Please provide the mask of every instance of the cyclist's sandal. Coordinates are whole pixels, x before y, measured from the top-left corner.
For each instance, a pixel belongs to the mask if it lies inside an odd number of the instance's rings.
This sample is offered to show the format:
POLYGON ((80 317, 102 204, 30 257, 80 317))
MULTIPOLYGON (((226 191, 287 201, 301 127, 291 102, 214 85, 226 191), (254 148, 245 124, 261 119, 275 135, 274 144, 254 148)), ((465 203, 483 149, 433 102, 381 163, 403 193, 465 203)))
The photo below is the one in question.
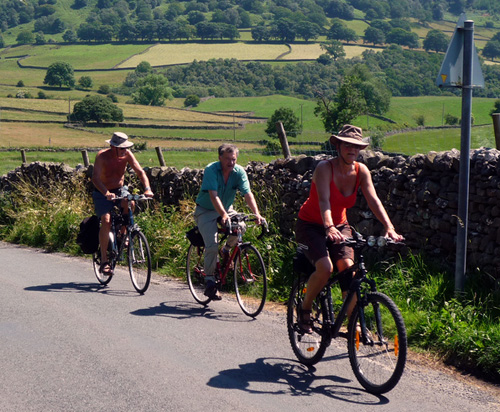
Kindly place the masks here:
POLYGON ((100 266, 100 272, 105 275, 109 276, 112 275, 112 270, 110 265, 109 262, 102 262, 100 266))
POLYGON ((310 310, 304 310, 300 305, 298 308, 298 326, 301 332, 303 333, 310 334, 313 332, 312 327, 311 315, 312 311, 310 310))

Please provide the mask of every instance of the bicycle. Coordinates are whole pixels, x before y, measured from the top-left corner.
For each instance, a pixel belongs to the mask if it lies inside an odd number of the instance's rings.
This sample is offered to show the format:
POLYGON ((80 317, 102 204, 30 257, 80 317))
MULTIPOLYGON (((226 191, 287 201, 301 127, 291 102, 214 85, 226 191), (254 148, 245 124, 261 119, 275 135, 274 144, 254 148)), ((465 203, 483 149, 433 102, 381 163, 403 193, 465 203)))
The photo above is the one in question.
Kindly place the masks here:
MULTIPOLYGON (((222 257, 222 249, 225 240, 229 234, 237 236, 237 243, 232 249, 225 265, 222 265, 219 258, 215 270, 216 284, 219 291, 228 281, 228 273, 233 270, 234 287, 238 303, 243 312, 248 316, 255 317, 261 312, 264 306, 267 294, 267 277, 264 262, 258 250, 249 242, 242 242, 242 229, 245 222, 255 221, 254 215, 238 214, 231 217, 226 228, 219 228, 219 257, 222 257)), ((191 243, 188 249, 186 267, 187 279, 190 291, 196 301, 205 306, 213 299, 204 296, 205 286, 204 257, 204 246, 202 238, 198 231, 198 236, 192 237, 188 234, 191 243)), ((257 239, 261 238, 269 231, 265 221, 261 225, 262 229, 257 239)), ((197 226, 187 233, 196 233, 197 226)))
POLYGON ((101 272, 101 258, 100 245, 97 251, 93 255, 93 267, 95 275, 100 284, 107 285, 112 279, 116 265, 125 259, 125 250, 130 275, 133 286, 138 293, 143 294, 148 289, 151 278, 151 256, 148 241, 138 225, 134 220, 132 205, 132 201, 144 201, 150 199, 143 195, 134 195, 129 192, 127 187, 123 186, 121 196, 114 198, 115 205, 111 211, 111 229, 109 234, 109 238, 107 254, 111 271, 109 275, 101 272), (119 202, 124 199, 128 200, 128 215, 123 215, 119 202), (125 232, 121 233, 124 226, 125 232))
POLYGON ((311 316, 313 322, 311 335, 303 333, 298 325, 298 309, 301 305, 306 291, 308 278, 315 269, 298 246, 294 263, 294 272, 299 276, 291 291, 287 311, 287 326, 289 338, 292 348, 299 361, 308 366, 312 366, 321 360, 332 339, 339 337, 347 338, 348 354, 351 366, 358 381, 368 392, 375 394, 385 393, 393 389, 399 381, 404 371, 407 353, 407 341, 406 330, 403 318, 395 303, 386 295, 377 291, 374 280, 368 278, 362 251, 366 247, 382 247, 390 243, 397 243, 387 238, 370 236, 367 240, 353 229, 353 237, 341 243, 353 247, 355 254, 355 265, 343 271, 332 275, 327 284, 314 301, 311 316), (351 276, 355 273, 350 285, 347 296, 340 309, 335 320, 331 288, 344 276, 351 276), (348 321, 347 333, 340 330, 346 319, 349 305, 356 296, 357 301, 348 321))

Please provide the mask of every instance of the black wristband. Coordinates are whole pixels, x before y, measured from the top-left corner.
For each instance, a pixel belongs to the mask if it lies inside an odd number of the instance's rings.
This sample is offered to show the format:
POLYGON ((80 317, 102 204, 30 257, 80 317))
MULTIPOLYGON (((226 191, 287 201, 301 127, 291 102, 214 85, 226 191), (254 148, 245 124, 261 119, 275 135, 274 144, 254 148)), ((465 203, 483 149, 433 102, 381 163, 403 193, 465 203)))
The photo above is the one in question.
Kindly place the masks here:
POLYGON ((333 223, 332 225, 331 225, 327 227, 325 227, 325 231, 327 231, 331 228, 335 226, 333 223))

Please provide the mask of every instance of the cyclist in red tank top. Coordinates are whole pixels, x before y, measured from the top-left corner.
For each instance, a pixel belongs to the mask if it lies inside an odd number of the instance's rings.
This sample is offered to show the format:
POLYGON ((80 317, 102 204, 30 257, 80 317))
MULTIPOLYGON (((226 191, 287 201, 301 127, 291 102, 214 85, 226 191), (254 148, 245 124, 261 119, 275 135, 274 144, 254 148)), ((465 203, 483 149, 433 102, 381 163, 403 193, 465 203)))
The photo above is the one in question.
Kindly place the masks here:
MULTIPOLYGON (((296 241, 305 247, 305 254, 317 270, 309 277, 307 290, 299 316, 299 325, 304 333, 311 333, 310 315, 313 302, 328 280, 336 265, 339 271, 346 269, 354 264, 352 248, 337 244, 352 235, 346 216, 346 210, 355 205, 358 188, 361 188, 370 209, 385 228, 385 235, 399 242, 404 238, 396 232, 375 190, 370 173, 366 165, 356 162, 360 150, 369 146, 362 139, 362 128, 346 124, 338 135, 331 135, 330 142, 337 147, 338 156, 330 160, 320 162, 314 172, 309 197, 300 209, 296 227, 296 241), (335 242, 330 248, 327 244, 326 238, 335 242)), ((350 278, 340 284, 344 297, 349 286, 350 278)))

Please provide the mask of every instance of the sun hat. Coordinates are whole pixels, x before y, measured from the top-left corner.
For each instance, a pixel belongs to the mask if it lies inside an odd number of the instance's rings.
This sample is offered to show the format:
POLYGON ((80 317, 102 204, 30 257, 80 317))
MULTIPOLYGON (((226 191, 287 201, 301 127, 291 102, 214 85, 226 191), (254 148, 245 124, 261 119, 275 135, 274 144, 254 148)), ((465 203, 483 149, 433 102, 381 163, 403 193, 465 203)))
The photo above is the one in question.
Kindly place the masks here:
POLYGON ((134 143, 128 141, 128 137, 125 133, 119 132, 114 132, 114 133, 111 139, 105 141, 108 143, 112 146, 120 148, 127 148, 133 146, 134 143))
POLYGON ((361 146, 361 148, 366 148, 369 144, 363 141, 362 132, 362 128, 358 127, 352 125, 346 124, 337 135, 332 135, 330 138, 330 143, 334 145, 339 141, 350 143, 356 145, 361 146))

